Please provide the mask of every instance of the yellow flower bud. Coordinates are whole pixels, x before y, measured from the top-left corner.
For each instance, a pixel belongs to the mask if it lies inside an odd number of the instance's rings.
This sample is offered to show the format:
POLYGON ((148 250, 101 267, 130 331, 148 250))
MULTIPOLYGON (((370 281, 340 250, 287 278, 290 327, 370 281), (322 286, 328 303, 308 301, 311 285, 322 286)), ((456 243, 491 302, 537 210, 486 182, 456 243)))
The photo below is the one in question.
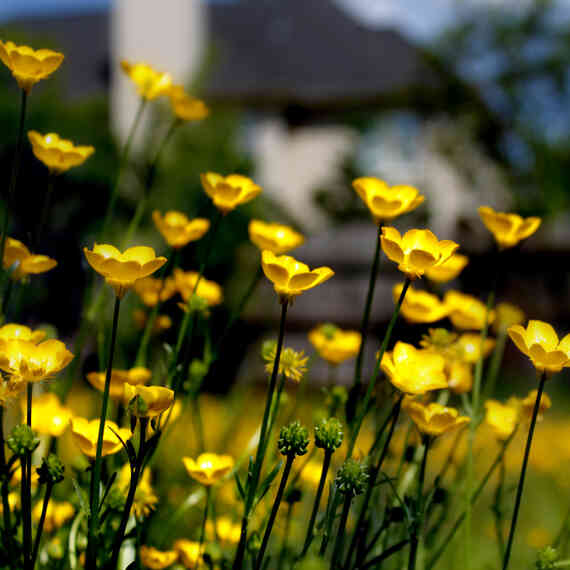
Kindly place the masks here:
POLYGON ((168 91, 172 109, 177 118, 183 121, 196 121, 204 119, 209 116, 209 110, 205 103, 200 99, 194 98, 187 94, 182 86, 178 85, 172 85, 168 91))
POLYGON ((155 417, 159 415, 170 407, 174 399, 174 391, 168 388, 160 386, 151 386, 133 385, 126 383, 123 386, 123 400, 125 404, 130 404, 129 409, 133 415, 140 417, 155 417))

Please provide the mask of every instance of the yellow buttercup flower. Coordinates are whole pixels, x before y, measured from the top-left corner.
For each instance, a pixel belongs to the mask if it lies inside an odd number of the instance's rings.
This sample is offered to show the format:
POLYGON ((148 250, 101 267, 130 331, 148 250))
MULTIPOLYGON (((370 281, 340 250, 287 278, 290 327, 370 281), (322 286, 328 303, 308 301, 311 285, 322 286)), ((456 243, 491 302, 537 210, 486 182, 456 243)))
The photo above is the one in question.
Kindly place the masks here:
POLYGON ((442 264, 427 269, 425 273, 426 277, 431 280, 438 283, 445 283, 454 279, 459 275, 469 262, 469 258, 467 256, 457 253, 455 253, 442 264))
MULTIPOLYGON (((146 467, 140 476, 138 481, 133 504, 132 511, 139 518, 145 517, 155 510, 159 500, 155 493, 151 483, 151 469, 146 467)), ((119 471, 117 479, 117 487, 126 495, 128 492, 131 481, 131 470, 129 464, 125 464, 119 471)))
MULTIPOLYGON (((404 318, 411 323, 432 323, 440 320, 446 317, 448 313, 448 307, 435 295, 425 291, 417 290, 409 286, 401 306, 400 311, 404 318)), ((403 289, 404 284, 400 283, 395 285, 392 290, 394 302, 397 303, 403 289)))
POLYGON ((189 476, 205 486, 209 486, 217 483, 223 479, 233 469, 234 463, 233 457, 226 455, 218 455, 214 453, 203 453, 198 456, 196 460, 188 457, 183 457, 182 460, 189 476))
POLYGON ((172 85, 168 91, 168 95, 170 99, 172 109, 177 118, 183 121, 196 121, 204 119, 209 116, 209 110, 204 101, 190 96, 185 91, 181 85, 172 85))
POLYGON ((458 339, 454 346, 457 351, 458 356, 463 362, 474 364, 481 358, 481 351, 483 354, 483 358, 486 358, 491 352, 496 344, 494 339, 486 338, 483 348, 482 346, 482 335, 471 333, 463 333, 458 339))
POLYGON ((248 227, 249 237, 253 244, 257 246, 261 251, 268 250, 277 255, 281 255, 303 244, 304 242, 304 236, 286 225, 275 223, 267 223, 260 220, 251 220, 248 227))
POLYGON ((505 332, 511 326, 518 324, 522 324, 526 319, 524 312, 518 307, 509 303, 504 302, 496 305, 495 310, 496 317, 494 322, 493 327, 496 332, 505 332))
POLYGON ((142 62, 132 64, 124 60, 121 63, 121 67, 124 71, 136 85, 139 95, 145 99, 152 100, 169 93, 172 83, 172 76, 168 73, 158 72, 149 65, 142 62))
POLYGON ((445 359, 440 355, 427 350, 417 349, 409 344, 398 341, 395 346, 393 351, 384 353, 381 363, 381 367, 395 387, 404 393, 420 395, 433 390, 448 388, 448 383, 444 372, 445 364, 445 359))
POLYGON ((0 405, 5 406, 8 402, 21 393, 26 386, 26 382, 22 378, 18 376, 8 376, 7 378, 3 378, 0 382, 0 405))
POLYGON ((241 525, 234 523, 228 516, 221 516, 216 519, 215 534, 214 531, 214 524, 210 521, 207 522, 206 531, 211 540, 214 540, 214 533, 220 541, 232 544, 236 544, 239 542, 241 533, 241 525))
POLYGON ((14 267, 10 277, 14 280, 20 280, 31 274, 39 274, 47 272, 57 266, 57 261, 45 255, 32 254, 26 246, 20 241, 7 236, 5 243, 3 262, 3 269, 8 270, 14 267))
MULTIPOLYGON (((171 328, 172 326, 172 319, 167 315, 160 314, 156 316, 151 332, 153 335, 157 335, 171 328)), ((144 329, 146 325, 148 317, 144 311, 140 309, 133 310, 133 319, 136 326, 140 329, 144 329)))
POLYGON ((129 404, 129 409, 134 416, 141 417, 156 417, 171 406, 174 399, 174 391, 168 388, 160 386, 153 386, 133 385, 126 383, 123 386, 123 400, 125 404, 129 404))
POLYGON ((202 552, 199 542, 192 541, 184 539, 180 539, 174 542, 173 549, 178 552, 179 558, 185 568, 199 568, 200 564, 201 564, 204 545, 202 545, 202 552))
POLYGON ((43 330, 38 330, 32 331, 29 327, 14 323, 9 323, 0 327, 0 339, 7 340, 18 340, 31 341, 37 344, 45 338, 46 334, 43 330))
POLYGON ((517 427, 519 419, 519 411, 518 406, 508 404, 502 404, 495 400, 487 400, 485 403, 486 414, 485 421, 492 429, 494 434, 499 440, 503 441, 509 438, 517 427))
POLYGON ((470 391, 473 384, 473 378, 471 366, 470 364, 456 360, 451 359, 446 361, 445 371, 447 376, 448 387, 456 394, 462 394, 470 391))
POLYGON ((532 363, 538 372, 545 372, 549 374, 560 372, 562 368, 570 366, 570 334, 567 334, 560 342, 557 334, 551 325, 545 322, 530 319, 525 330, 521 325, 514 325, 508 328, 508 334, 519 350, 529 357, 532 363))
POLYGON ((64 54, 47 49, 34 50, 28 46, 18 46, 10 41, 4 42, 0 41, 0 59, 10 70, 18 83, 19 87, 29 92, 34 84, 42 79, 46 78, 59 68, 64 58, 64 54))
POLYGON ((262 191, 262 188, 253 182, 250 178, 237 174, 232 174, 225 177, 219 174, 211 172, 201 173, 201 179, 202 185, 206 193, 212 200, 217 209, 225 215, 236 207, 253 199, 262 191))
POLYGON ((487 309, 486 305, 471 295, 464 294, 458 291, 450 290, 444 296, 444 302, 447 306, 449 311, 449 317, 455 327, 461 329, 479 330, 484 328, 486 319, 488 324, 492 323, 495 317, 495 313, 492 309, 487 316, 487 309))
POLYGON ((490 206, 480 206, 478 210, 480 217, 487 228, 493 235, 500 248, 507 248, 514 247, 522 240, 527 238, 537 231, 541 223, 541 218, 537 217, 533 217, 523 218, 517 214, 511 213, 496 212, 490 206))
POLYGON ((162 551, 150 546, 142 545, 139 551, 141 562, 144 566, 153 570, 163 570, 175 563, 178 559, 178 552, 174 550, 162 551))
MULTIPOLYGON (((119 400, 123 399, 124 391, 124 384, 137 385, 142 385, 147 383, 153 375, 149 369, 142 367, 135 367, 127 370, 116 369, 112 369, 109 390, 109 394, 112 399, 119 400)), ((87 374, 87 379, 90 384, 98 390, 102 392, 104 391, 106 372, 92 372, 87 374)))
POLYGON ((444 406, 438 403, 434 403, 424 404, 411 398, 405 398, 402 407, 408 414, 420 432, 432 436, 438 436, 467 424, 470 422, 470 418, 465 416, 460 416, 456 409, 444 406))
MULTIPOLYGON (((520 402, 521 415, 530 420, 532 416, 538 392, 535 388, 523 399, 520 402)), ((542 420, 543 414, 546 411, 551 408, 551 399, 544 391, 541 396, 541 400, 539 405, 538 420, 542 420)))
POLYGON ((351 330, 343 330, 329 323, 318 326, 309 332, 309 340, 322 358, 331 364, 338 365, 347 360, 356 356, 359 352, 361 341, 361 333, 351 330))
POLYGON ((6 340, 0 339, 0 369, 9 374, 19 377, 28 382, 36 382, 54 377, 71 362, 74 356, 66 347, 64 343, 58 340, 52 339, 44 341, 37 345, 34 341, 18 340, 6 340))
MULTIPOLYGON (((303 351, 298 352, 289 347, 282 348, 279 363, 278 374, 283 374, 292 381, 299 383, 307 370, 307 364, 308 358, 303 351)), ((270 350, 262 355, 266 363, 265 368, 266 372, 270 374, 272 373, 276 356, 276 351, 277 345, 274 343, 270 350)))
POLYGON ((92 268, 103 276, 108 284, 113 287, 118 298, 122 298, 137 280, 151 275, 168 260, 164 257, 156 257, 154 250, 150 247, 140 246, 129 248, 122 253, 112 245, 104 244, 95 244, 92 251, 84 247, 84 254, 92 268))
POLYGON ((376 223, 379 224, 384 221, 391 220, 403 214, 410 212, 419 206, 425 199, 416 188, 406 185, 399 185, 390 187, 382 180, 372 177, 363 177, 355 179, 351 184, 370 211, 376 223))
MULTIPOLYGON (((59 437, 66 429, 72 418, 72 414, 71 410, 62 404, 57 395, 52 392, 45 392, 40 395, 33 398, 32 403, 33 408, 32 423, 32 429, 36 432, 42 435, 47 435, 55 437, 59 437)), ((25 417, 27 406, 25 399, 22 399, 21 404, 22 417, 25 417)))
POLYGON ((93 146, 76 146, 69 140, 60 138, 58 134, 54 133, 50 133, 43 135, 36 131, 32 130, 28 132, 29 140, 32 146, 32 150, 37 159, 41 161, 53 174, 60 174, 68 170, 73 167, 81 165, 88 158, 93 154, 95 150, 93 146))
POLYGON ((185 302, 188 301, 193 292, 198 297, 206 301, 208 306, 212 306, 220 304, 223 300, 223 291, 220 285, 201 276, 196 289, 196 283, 199 277, 199 273, 193 271, 185 272, 177 268, 174 271, 174 278, 175 286, 185 302))
POLYGON ((392 227, 382 227, 381 243, 382 249, 389 259, 398 264, 398 268, 412 280, 422 276, 427 269, 443 264, 455 251, 460 245, 450 240, 440 240, 428 229, 411 229, 401 236, 397 229, 392 227))
MULTIPOLYGON (((75 507, 69 502, 55 502, 51 500, 48 505, 44 522, 44 531, 50 533, 62 527, 67 522, 72 519, 75 513, 75 507)), ((43 501, 38 501, 32 511, 32 518, 35 523, 39 522, 41 516, 43 505, 43 501)))
POLYGON ((310 270, 308 266, 287 255, 275 256, 270 250, 264 250, 262 253, 261 265, 265 275, 274 285, 274 289, 279 296, 282 302, 289 302, 304 291, 317 286, 332 277, 335 273, 328 267, 322 267, 310 270))
MULTIPOLYGON (((72 419, 72 431, 73 439, 83 453, 93 460, 96 455, 97 443, 100 420, 96 419, 89 421, 84 418, 77 417, 72 419)), ((132 437, 132 432, 126 428, 121 428, 111 421, 106 419, 103 434, 103 439, 102 456, 110 455, 116 453, 122 449, 122 444, 119 437, 125 442, 132 437)))
POLYGON ((210 226, 209 220, 202 218, 197 218, 190 220, 184 213, 177 211, 168 211, 162 216, 159 211, 155 210, 152 215, 153 220, 158 230, 169 245, 174 248, 180 248, 188 244, 189 242, 199 240, 208 230, 210 226))
POLYGON ((163 280, 151 277, 145 277, 134 282, 133 290, 139 297, 144 304, 149 307, 154 307, 159 301, 164 302, 171 298, 177 291, 177 288, 174 280, 171 276, 163 280))

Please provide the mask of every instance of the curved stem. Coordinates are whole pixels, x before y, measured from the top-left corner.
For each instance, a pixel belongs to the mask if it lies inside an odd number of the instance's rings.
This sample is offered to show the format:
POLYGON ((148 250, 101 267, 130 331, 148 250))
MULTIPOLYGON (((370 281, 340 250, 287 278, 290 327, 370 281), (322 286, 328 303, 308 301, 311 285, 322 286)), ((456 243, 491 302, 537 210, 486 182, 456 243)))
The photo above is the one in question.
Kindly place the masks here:
POLYGON ((46 487, 42 508, 41 516, 39 521, 35 539, 34 544, 31 561, 31 568, 34 569, 39 549, 43 528, 47 512, 49 502, 51 495, 53 484, 48 483, 46 487))

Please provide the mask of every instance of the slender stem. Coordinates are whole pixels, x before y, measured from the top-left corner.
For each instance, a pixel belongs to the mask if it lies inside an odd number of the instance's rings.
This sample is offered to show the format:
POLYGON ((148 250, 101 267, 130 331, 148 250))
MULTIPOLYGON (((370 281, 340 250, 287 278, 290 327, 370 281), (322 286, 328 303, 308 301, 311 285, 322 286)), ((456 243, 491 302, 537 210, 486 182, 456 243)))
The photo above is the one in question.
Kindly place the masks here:
POLYGON ((260 550, 258 554, 255 566, 255 570, 260 570, 262 567, 263 560, 269 541, 272 530, 278 511, 280 505, 295 456, 294 454, 289 454, 287 457, 285 466, 277 493, 273 505, 263 538, 260 550))
POLYGON ((3 514, 3 531, 4 543, 7 548, 10 562, 13 563, 12 538, 12 534, 11 515, 9 501, 9 475, 6 464, 4 430, 3 422, 4 412, 4 407, 0 405, 0 472, 2 475, 2 482, 1 486, 3 514))
MULTIPOLYGON (((200 532, 198 554, 199 552, 198 559, 199 560, 202 553, 202 549, 204 542, 209 510, 211 499, 211 487, 207 485, 206 490, 206 499, 203 518, 200 532)), ((196 566, 199 567, 199 562, 196 566)))
POLYGON ((362 404, 359 412, 356 416, 352 428, 349 446, 347 454, 347 458, 351 457, 353 452, 357 437, 365 417, 368 411, 369 404, 372 397, 380 369, 380 364, 383 356, 387 348, 391 335, 399 314, 401 306, 411 281, 409 277, 406 277, 402 291, 394 309, 393 314, 385 334, 378 356, 373 374, 371 378, 362 404))
POLYGON ((115 301, 112 328, 111 340, 103 396, 95 459, 91 475, 90 488, 90 513, 88 523, 88 540, 86 560, 86 568, 89 570, 96 570, 96 565, 97 550, 95 542, 95 535, 98 525, 99 495, 99 491, 101 472, 103 438, 108 405, 111 378, 119 315, 121 299, 117 296, 115 301))
POLYGON ((506 469, 504 456, 503 456, 500 467, 499 476, 499 481, 498 481, 494 496, 494 502, 492 506, 495 522, 495 526, 497 541, 500 564, 504 561, 505 549, 503 530, 503 515, 501 501, 502 503, 502 497, 505 480, 505 473, 506 469))
POLYGON ((361 566, 358 566, 359 570, 364 570, 375 566, 393 554, 399 551, 403 548, 410 542, 409 539, 404 539, 393 545, 384 551, 379 555, 373 558, 361 566))
POLYGON ((507 334, 506 330, 502 329, 499 333, 496 339, 496 344, 490 364, 486 382, 483 392, 483 401, 485 401, 493 395, 496 382, 502 361, 506 344, 507 334))
MULTIPOLYGON (((22 493, 26 497, 22 496, 22 521, 23 531, 24 553, 24 564, 26 569, 31 562, 32 548, 32 532, 31 509, 31 487, 32 465, 32 451, 25 454, 25 460, 26 468, 22 472, 22 493)), ((27 401, 26 416, 27 424, 31 429, 32 423, 32 409, 33 383, 27 382, 27 401)))
POLYGON ((546 372, 542 372, 529 430, 517 490, 514 509, 511 524, 503 565, 503 570, 507 570, 509 563, 518 517, 523 490, 527 466, 534 432, 540 407, 540 403, 546 380, 546 372))
POLYGON ((45 196, 39 223, 37 228, 32 248, 37 249, 40 243, 49 215, 51 205, 51 201, 55 184, 55 175, 50 172, 48 176, 47 190, 45 196))
POLYGON ((43 528, 47 512, 49 502, 51 495, 53 484, 48 483, 46 487, 42 508, 41 516, 39 521, 35 539, 34 544, 31 562, 31 568, 34 569, 39 549, 43 528))
POLYGON ((424 451, 419 474, 418 488, 416 502, 416 515, 411 534, 408 570, 414 570, 416 566, 417 553, 422 534, 424 517, 423 492, 428 453, 431 440, 430 436, 424 436, 423 439, 424 447, 424 451))
POLYGON ((292 515, 293 503, 289 503, 287 510, 285 524, 285 528, 283 533, 283 537, 278 559, 277 570, 281 570, 285 561, 286 553, 288 549, 288 543, 290 531, 290 527, 292 515))
POLYGON ((347 493, 344 498, 344 502, 336 538, 333 550, 333 553, 330 566, 331 570, 341 565, 340 560, 347 520, 350 509, 352 498, 351 494, 347 493))

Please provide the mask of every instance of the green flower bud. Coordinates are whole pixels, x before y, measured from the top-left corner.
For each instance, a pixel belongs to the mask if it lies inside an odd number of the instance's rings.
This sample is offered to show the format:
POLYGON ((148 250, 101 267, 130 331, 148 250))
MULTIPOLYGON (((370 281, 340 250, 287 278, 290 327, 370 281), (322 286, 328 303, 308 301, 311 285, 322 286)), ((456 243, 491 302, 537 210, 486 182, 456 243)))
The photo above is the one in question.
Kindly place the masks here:
POLYGON ((341 494, 356 496, 363 493, 368 479, 369 478, 367 466, 353 459, 347 459, 337 473, 335 480, 335 485, 341 494))
POLYGON ((321 326, 320 331, 328 340, 332 340, 338 330, 337 326, 331 323, 326 323, 321 326))
POLYGON ((39 484, 48 484, 54 485, 64 480, 64 475, 65 467, 57 455, 51 453, 47 458, 43 458, 41 466, 37 470, 39 477, 39 484))
POLYGON ((328 419, 323 419, 315 424, 314 428, 315 438, 315 445, 320 448, 333 452, 342 444, 343 438, 343 430, 341 422, 336 418, 333 417, 328 419))
POLYGON ((273 356, 277 346, 277 342, 274 340, 267 340, 263 342, 261 349, 261 356, 264 361, 272 360, 274 356, 273 356))
POLYGON ((16 455, 20 457, 32 452, 38 447, 40 441, 29 426, 25 424, 19 424, 14 427, 7 441, 7 444, 10 450, 16 455))
POLYGON ((556 568, 555 564, 560 558, 559 554, 557 550, 551 546, 548 546, 539 551, 538 556, 536 562, 536 570, 551 570, 556 568))
POLYGON ((131 415, 135 417, 144 417, 148 412, 148 405, 146 401, 139 395, 138 395, 131 399, 128 405, 128 410, 131 415))
POLYGON ((335 408, 339 408, 344 406, 348 399, 348 392, 344 386, 334 386, 329 390, 326 402, 326 406, 331 406, 335 408))
POLYGON ((280 431, 278 442, 278 449, 282 455, 292 456, 296 455, 301 456, 307 453, 307 449, 309 442, 308 430, 297 421, 296 421, 287 426, 283 426, 280 431))
POLYGON ((190 312, 197 312, 201 313, 205 316, 209 315, 208 307, 209 309, 208 301, 205 299, 195 294, 194 294, 191 299, 189 307, 190 312))

